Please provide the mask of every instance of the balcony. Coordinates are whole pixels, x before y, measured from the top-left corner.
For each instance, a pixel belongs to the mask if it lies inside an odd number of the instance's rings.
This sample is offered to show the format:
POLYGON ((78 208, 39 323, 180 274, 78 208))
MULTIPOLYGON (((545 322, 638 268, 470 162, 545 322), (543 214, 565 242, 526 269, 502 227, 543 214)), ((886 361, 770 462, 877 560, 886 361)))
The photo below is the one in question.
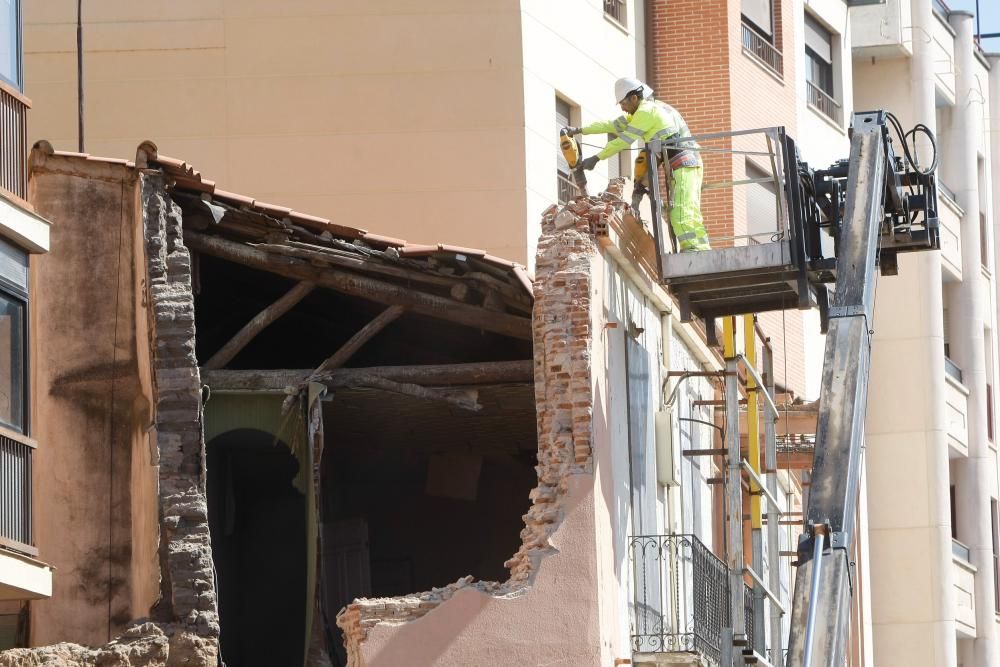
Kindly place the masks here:
POLYGON ((957 540, 953 540, 952 575, 955 597, 954 619, 956 626, 956 633, 959 638, 976 638, 975 590, 975 577, 976 569, 969 561, 969 548, 957 540))
POLYGON ((945 361, 946 368, 945 399, 945 415, 949 453, 950 458, 968 457, 968 391, 961 383, 961 370, 946 356, 945 361))
POLYGON ((836 100, 810 81, 806 80, 807 99, 807 103, 812 107, 831 120, 838 126, 842 125, 841 105, 836 100))
POLYGON ((39 553, 33 545, 32 524, 32 457, 35 446, 33 441, 19 434, 4 430, 0 435, 0 600, 42 599, 51 596, 51 567, 32 558, 39 553))
POLYGON ((604 15, 623 28, 627 27, 627 5, 625 0, 604 0, 604 15))
MULTIPOLYGON (((630 541, 630 556, 633 575, 631 638, 636 664, 657 663, 656 654, 689 654, 719 663, 722 651, 722 629, 729 623, 729 590, 727 566, 694 535, 633 536, 630 541)), ((752 643, 753 623, 753 596, 750 588, 744 584, 743 598, 746 611, 745 631, 752 643)))
POLYGON ((884 0, 884 2, 855 6, 850 8, 850 13, 852 52, 855 58, 890 58, 907 57, 912 55, 912 33, 910 13, 910 2, 906 0, 884 0))
POLYGON ((0 81, 0 145, 3 149, 0 153, 0 188, 23 200, 27 199, 27 161, 28 151, 26 125, 27 111, 30 106, 30 101, 13 88, 0 81))
POLYGON ((940 226, 942 267, 943 278, 947 281, 962 281, 962 260, 961 221, 964 211, 958 206, 954 194, 939 180, 938 184, 939 196, 939 205, 938 210, 940 226))
POLYGON ((758 32, 744 20, 742 24, 742 42, 743 50, 780 78, 783 78, 783 57, 781 52, 765 37, 758 32))

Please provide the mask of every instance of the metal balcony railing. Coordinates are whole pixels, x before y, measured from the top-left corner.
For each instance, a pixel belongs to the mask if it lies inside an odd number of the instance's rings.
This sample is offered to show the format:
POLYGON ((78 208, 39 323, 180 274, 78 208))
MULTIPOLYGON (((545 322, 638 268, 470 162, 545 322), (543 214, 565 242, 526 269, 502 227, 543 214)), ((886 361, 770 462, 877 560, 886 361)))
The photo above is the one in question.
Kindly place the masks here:
MULTIPOLYGON (((633 576, 633 597, 631 627, 633 651, 641 653, 677 652, 698 653, 716 662, 720 661, 722 648, 722 630, 729 622, 729 588, 726 564, 711 552, 695 535, 638 536, 630 539, 630 554, 633 576)), ((744 585, 744 601, 746 612, 746 633, 752 642, 754 612, 752 590, 744 585)))
POLYGON ((579 189, 572 178, 560 171, 557 171, 558 203, 563 205, 580 195, 579 189))
POLYGON ((970 548, 963 543, 953 538, 952 543, 952 555, 966 562, 971 562, 971 555, 970 548))
POLYGON ((745 50, 755 57, 764 65, 780 77, 783 77, 783 57, 781 52, 767 39, 745 21, 742 22, 742 45, 745 50))
POLYGON ((956 381, 961 384, 963 383, 963 373, 961 368, 952 360, 949 357, 945 356, 945 371, 947 375, 951 377, 956 381))
POLYGON ((832 97, 823 90, 808 80, 806 81, 807 93, 807 103, 819 111, 839 125, 841 124, 841 105, 832 97))
POLYGON ((26 127, 28 100, 0 81, 0 187, 25 200, 27 196, 27 156, 28 152, 26 127))
POLYGON ((35 556, 38 552, 32 545, 32 463, 33 445, 28 442, 16 439, 0 433, 0 545, 35 556))
POLYGON ((604 13, 610 18, 623 27, 627 27, 627 5, 625 0, 604 0, 604 13))

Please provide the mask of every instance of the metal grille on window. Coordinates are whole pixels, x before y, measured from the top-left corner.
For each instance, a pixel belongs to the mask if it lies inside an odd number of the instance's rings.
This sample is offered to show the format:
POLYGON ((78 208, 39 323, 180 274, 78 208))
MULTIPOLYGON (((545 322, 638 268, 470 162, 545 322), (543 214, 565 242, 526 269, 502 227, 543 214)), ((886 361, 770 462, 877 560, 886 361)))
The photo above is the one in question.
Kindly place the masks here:
POLYGON ((840 123, 840 105, 835 98, 833 59, 833 34, 807 13, 804 17, 805 28, 807 100, 809 104, 834 121, 840 123))
MULTIPOLYGON (((570 168, 557 146, 557 199, 560 204, 564 204, 578 195, 578 190, 572 178, 570 168)), ((557 127, 561 128, 571 125, 571 107, 568 102, 556 96, 556 117, 557 127)))
POLYGON ((604 11, 607 16, 622 26, 627 26, 627 7, 626 0, 604 0, 604 11))

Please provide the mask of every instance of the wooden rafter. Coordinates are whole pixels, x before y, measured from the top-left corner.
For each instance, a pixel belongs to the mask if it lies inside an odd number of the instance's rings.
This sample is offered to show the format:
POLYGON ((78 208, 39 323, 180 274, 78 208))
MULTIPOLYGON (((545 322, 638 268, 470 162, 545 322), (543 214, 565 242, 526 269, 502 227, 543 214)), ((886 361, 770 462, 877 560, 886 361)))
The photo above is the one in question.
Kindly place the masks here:
POLYGON ((370 339, 405 312, 405 307, 394 305, 387 308, 356 333, 333 354, 327 359, 312 373, 311 378, 341 367, 370 339))
MULTIPOLYGON (((533 361, 529 360, 511 361, 426 365, 368 367, 364 368, 341 368, 318 376, 315 380, 337 386, 343 386, 353 376, 372 376, 405 383, 412 383, 428 386, 488 385, 533 382, 533 361)), ((258 391, 282 393, 286 387, 298 385, 309 377, 313 371, 305 369, 278 369, 274 370, 205 370, 201 375, 201 380, 215 391, 258 391)))
POLYGON ((315 283, 303 281, 297 284, 287 293, 261 311, 226 343, 204 364, 203 368, 211 370, 224 367, 263 330, 287 312, 298 303, 315 288, 315 283))
POLYGON ((474 389, 465 388, 459 389, 430 388, 410 383, 403 383, 397 382, 373 375, 356 374, 345 376, 327 384, 334 387, 369 388, 407 395, 422 399, 445 402, 467 410, 478 411, 482 409, 482 405, 478 401, 478 392, 474 389))
POLYGON ((462 303, 408 286, 404 286, 334 268, 319 268, 306 261, 291 257, 275 256, 244 244, 190 230, 184 230, 185 243, 194 250, 223 259, 298 280, 314 282, 318 286, 387 305, 399 305, 415 313, 524 340, 531 339, 530 318, 505 313, 493 312, 480 307, 462 303))

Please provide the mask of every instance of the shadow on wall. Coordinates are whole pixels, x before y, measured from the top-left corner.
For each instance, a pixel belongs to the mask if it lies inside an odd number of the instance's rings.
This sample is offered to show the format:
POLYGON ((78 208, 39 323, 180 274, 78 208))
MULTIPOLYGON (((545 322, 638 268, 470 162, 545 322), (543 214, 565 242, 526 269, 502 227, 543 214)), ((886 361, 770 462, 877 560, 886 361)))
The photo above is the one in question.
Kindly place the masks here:
POLYGON ((298 463, 287 447, 272 435, 258 430, 239 429, 216 436, 207 446, 209 519, 219 598, 222 657, 228 667, 246 667, 303 664, 306 595, 306 499, 291 483, 298 470, 298 463))

